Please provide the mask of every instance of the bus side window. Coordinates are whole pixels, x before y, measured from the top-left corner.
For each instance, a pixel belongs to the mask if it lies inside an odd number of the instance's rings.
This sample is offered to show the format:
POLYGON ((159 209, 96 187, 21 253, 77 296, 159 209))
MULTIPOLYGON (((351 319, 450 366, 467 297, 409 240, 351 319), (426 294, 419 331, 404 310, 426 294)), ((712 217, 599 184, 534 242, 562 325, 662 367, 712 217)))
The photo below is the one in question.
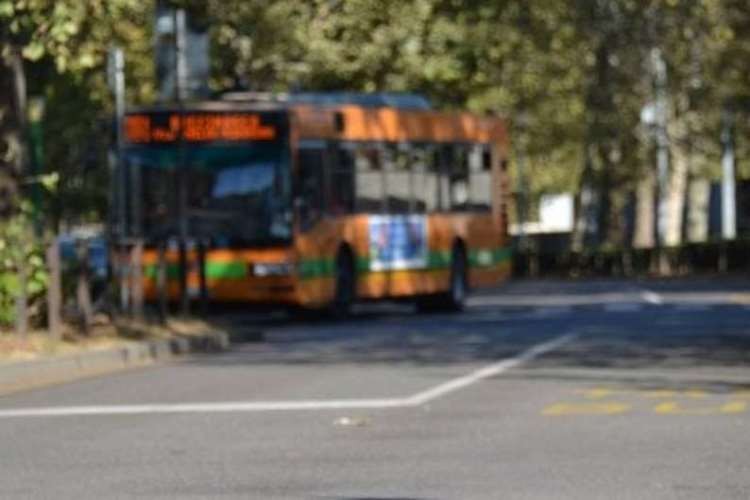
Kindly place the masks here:
POLYGON ((418 213, 423 213, 429 210, 435 210, 437 205, 437 183, 435 179, 434 171, 431 167, 432 152, 430 147, 425 144, 412 145, 411 151, 412 189, 413 196, 412 205, 412 211, 418 213))
POLYGON ((457 144, 453 146, 452 161, 448 171, 450 183, 450 207, 452 211, 466 211, 469 207, 469 154, 467 146, 462 144, 457 144))
POLYGON ((384 183, 381 158, 381 150, 375 146, 370 145, 368 146, 361 146, 356 149, 355 156, 355 200, 356 210, 360 212, 368 212, 377 213, 383 211, 384 197, 384 183))
POLYGON ((491 167, 491 157, 489 147, 485 145, 476 144, 471 146, 469 154, 470 186, 470 191, 469 196, 472 209, 479 211, 487 211, 491 209, 493 182, 491 167))
POLYGON ((442 211, 450 211, 451 207, 450 200, 450 173, 452 169, 453 159, 453 146, 449 144, 436 144, 433 167, 436 173, 437 201, 437 210, 442 211))
POLYGON ((342 147, 337 147, 333 152, 333 157, 330 166, 330 184, 328 204, 328 212, 333 215, 351 214, 354 210, 354 206, 355 196, 354 189, 355 183, 354 172, 355 159, 354 152, 350 149, 342 147))
POLYGON ((321 217, 323 205, 324 185, 324 164, 323 159, 324 151, 321 149, 299 149, 298 158, 297 193, 301 203, 298 207, 300 211, 299 215, 301 224, 304 229, 308 228, 321 217))
POLYGON ((392 143, 387 145, 384 151, 384 164, 387 208, 389 213, 398 214, 408 213, 411 208, 412 189, 411 168, 411 159, 409 155, 409 148, 408 144, 394 144, 392 143))

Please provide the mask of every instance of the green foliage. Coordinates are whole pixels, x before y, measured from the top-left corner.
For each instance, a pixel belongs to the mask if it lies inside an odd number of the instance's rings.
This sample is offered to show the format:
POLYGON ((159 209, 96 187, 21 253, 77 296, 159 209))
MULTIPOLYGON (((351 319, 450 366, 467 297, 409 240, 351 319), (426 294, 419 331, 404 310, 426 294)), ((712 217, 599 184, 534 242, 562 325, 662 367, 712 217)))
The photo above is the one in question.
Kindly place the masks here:
MULTIPOLYGON (((514 0, 308 0, 172 0, 209 24, 212 43, 212 85, 216 92, 243 84, 257 90, 383 90, 423 92, 442 108, 493 112, 511 117, 514 147, 525 152, 531 191, 576 191, 585 180, 612 201, 606 219, 616 219, 622 207, 619 200, 653 169, 653 144, 640 123, 640 109, 655 97, 648 62, 650 50, 659 47, 668 61, 671 137, 676 148, 688 144, 695 176, 718 176, 718 132, 721 104, 729 96, 750 93, 750 75, 745 64, 750 54, 750 14, 746 0, 548 0, 543 2, 514 0)), ((29 93, 47 98, 44 132, 46 171, 60 174, 59 191, 47 200, 48 213, 76 222, 105 218, 109 182, 106 165, 107 121, 112 106, 104 70, 107 49, 115 43, 125 47, 129 104, 152 101, 154 94, 151 26, 156 0, 0 0, 0 49, 5 53, 11 45, 21 46, 28 62, 29 93)), ((750 172, 750 142, 739 142, 740 172, 750 172)), ((750 136, 750 124, 742 120, 738 125, 739 136, 750 136)))
MULTIPOLYGON (((0 327, 7 327, 12 325, 15 320, 16 310, 16 299, 22 292, 22 282, 19 276, 19 269, 23 268, 26 276, 25 291, 28 302, 32 305, 42 300, 46 291, 48 280, 48 276, 43 256, 43 250, 32 235, 30 230, 32 226, 29 214, 30 209, 27 205, 21 214, 10 219, 0 222, 0 327)), ((32 306, 31 310, 39 309, 32 306)))

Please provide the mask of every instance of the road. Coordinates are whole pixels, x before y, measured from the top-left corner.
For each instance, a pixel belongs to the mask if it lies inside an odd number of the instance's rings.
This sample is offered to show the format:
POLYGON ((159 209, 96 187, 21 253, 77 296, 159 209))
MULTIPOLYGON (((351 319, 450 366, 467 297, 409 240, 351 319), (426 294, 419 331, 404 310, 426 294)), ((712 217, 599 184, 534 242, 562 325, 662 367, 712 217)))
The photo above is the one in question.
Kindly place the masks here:
POLYGON ((540 498, 691 499, 750 498, 750 280, 707 280, 538 282, 518 282, 474 296, 465 314, 416 315, 404 306, 363 307, 352 320, 340 323, 264 320, 236 315, 228 319, 236 328, 263 329, 266 341, 238 344, 227 353, 0 397, 0 498, 178 498, 451 499, 535 499, 540 498))

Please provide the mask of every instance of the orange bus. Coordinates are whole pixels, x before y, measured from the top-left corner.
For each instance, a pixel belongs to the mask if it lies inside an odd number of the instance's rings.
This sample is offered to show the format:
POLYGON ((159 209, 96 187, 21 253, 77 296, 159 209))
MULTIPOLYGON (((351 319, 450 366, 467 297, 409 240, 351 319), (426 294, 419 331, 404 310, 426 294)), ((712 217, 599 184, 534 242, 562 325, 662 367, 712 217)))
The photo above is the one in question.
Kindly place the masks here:
POLYGON ((498 118, 432 110, 407 96, 396 103, 363 94, 360 99, 321 94, 325 98, 243 94, 181 108, 135 109, 125 117, 124 165, 127 170, 130 232, 144 238, 144 297, 157 299, 158 245, 167 244, 165 295, 175 300, 184 288, 193 298, 202 293, 211 301, 271 304, 333 310, 344 315, 358 299, 414 299, 421 307, 460 310, 470 288, 495 285, 509 276, 511 259, 506 216, 508 135, 505 122, 498 118), (175 242, 187 234, 189 246, 179 259, 175 242))

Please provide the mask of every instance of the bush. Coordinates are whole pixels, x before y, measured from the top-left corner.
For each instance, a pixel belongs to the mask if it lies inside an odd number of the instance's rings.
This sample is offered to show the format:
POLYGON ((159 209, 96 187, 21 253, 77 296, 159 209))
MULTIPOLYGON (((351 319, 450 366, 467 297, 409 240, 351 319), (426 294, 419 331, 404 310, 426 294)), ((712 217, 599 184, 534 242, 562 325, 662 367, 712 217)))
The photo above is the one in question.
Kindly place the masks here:
POLYGON ((26 279, 26 293, 30 314, 41 311, 43 303, 48 281, 43 249, 33 236, 31 221, 26 212, 11 218, 0 221, 0 327, 8 327, 13 325, 16 319, 16 300, 22 291, 19 276, 19 269, 25 269, 26 279))

